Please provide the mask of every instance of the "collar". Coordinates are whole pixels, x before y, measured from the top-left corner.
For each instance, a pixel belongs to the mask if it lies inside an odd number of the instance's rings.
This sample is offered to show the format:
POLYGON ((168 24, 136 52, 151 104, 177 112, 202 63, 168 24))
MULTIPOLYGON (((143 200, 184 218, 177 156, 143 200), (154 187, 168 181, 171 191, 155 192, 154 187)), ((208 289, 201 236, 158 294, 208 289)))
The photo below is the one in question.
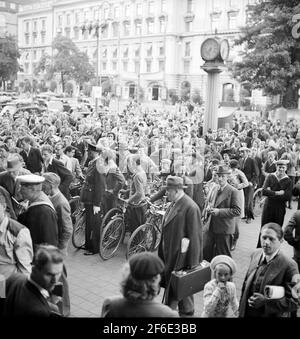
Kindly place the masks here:
POLYGON ((184 191, 174 200, 174 204, 178 202, 184 195, 185 194, 184 191))
POLYGON ((6 215, 0 225, 0 232, 4 233, 7 228, 8 222, 8 218, 6 215))
POLYGON ((48 299, 50 296, 49 292, 38 284, 33 280, 32 280, 30 276, 29 279, 28 279, 30 283, 32 283, 39 291, 45 299, 48 299))
POLYGON ((222 187, 219 188, 219 189, 221 192, 225 189, 228 184, 228 182, 226 182, 226 184, 222 187))
POLYGON ((59 191, 53 195, 49 197, 51 199, 59 195, 60 192, 59 191))
POLYGON ((266 256, 263 252, 263 256, 262 260, 266 259, 266 260, 268 264, 272 259, 274 259, 275 256, 279 253, 280 249, 277 250, 277 251, 270 256, 266 256))

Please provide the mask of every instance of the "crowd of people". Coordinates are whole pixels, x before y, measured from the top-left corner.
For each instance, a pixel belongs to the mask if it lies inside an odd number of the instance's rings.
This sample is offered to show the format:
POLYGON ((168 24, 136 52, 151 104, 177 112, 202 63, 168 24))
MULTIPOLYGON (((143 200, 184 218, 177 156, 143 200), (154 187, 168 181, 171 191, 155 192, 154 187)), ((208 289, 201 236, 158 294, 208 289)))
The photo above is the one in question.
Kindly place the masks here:
POLYGON ((212 264, 213 279, 205 285, 203 317, 229 317, 228 306, 232 308, 233 316, 248 317, 269 317, 293 314, 297 311, 298 301, 291 289, 297 284, 300 263, 299 252, 300 219, 297 211, 288 223, 284 226, 285 208, 291 208, 292 198, 300 195, 298 176, 300 172, 300 137, 296 120, 273 122, 265 118, 234 117, 232 126, 203 134, 203 109, 180 104, 172 109, 151 109, 132 102, 119 114, 106 110, 90 114, 57 112, 44 115, 20 113, 16 119, 8 115, 0 117, 0 273, 6 280, 6 298, 0 299, 0 306, 5 315, 45 315, 70 316, 70 300, 66 266, 64 262, 73 228, 70 201, 73 185, 81 182, 80 201, 84 204, 86 216, 85 255, 93 255, 99 251, 99 243, 101 218, 112 208, 117 206, 120 193, 127 199, 126 215, 130 233, 145 222, 148 203, 159 201, 167 196, 169 204, 162 221, 162 235, 157 254, 138 254, 129 259, 122 283, 123 298, 105 300, 101 316, 109 317, 128 316, 176 316, 189 317, 195 314, 193 295, 177 301, 171 282, 171 271, 197 267, 204 259, 212 264), (238 302, 232 277, 238 269, 231 256, 238 242, 240 222, 250 224, 256 217, 253 210, 253 195, 259 188, 265 198, 261 220, 261 231, 245 279, 240 302, 238 302), (277 299, 267 298, 264 292, 266 285, 282 286, 285 294, 277 299), (279 250, 284 237, 294 249, 294 258, 288 258, 279 250), (165 288, 164 306, 153 302, 161 286, 165 288), (30 305, 23 301, 30 295, 34 296, 30 305), (139 303, 142 312, 130 312, 139 303), (183 243, 188 244, 185 256, 182 252, 183 243), (51 292, 59 290, 58 296, 51 292))

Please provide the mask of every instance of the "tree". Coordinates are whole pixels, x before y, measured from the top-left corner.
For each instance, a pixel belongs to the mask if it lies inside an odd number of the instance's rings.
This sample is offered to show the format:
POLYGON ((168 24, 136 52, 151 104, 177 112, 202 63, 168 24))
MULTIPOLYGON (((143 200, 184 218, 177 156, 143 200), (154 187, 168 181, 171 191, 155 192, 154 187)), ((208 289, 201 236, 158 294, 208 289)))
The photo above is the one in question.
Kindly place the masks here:
POLYGON ((295 107, 297 96, 297 90, 300 86, 300 39, 296 40, 292 35, 292 29, 295 24, 292 20, 294 15, 300 13, 300 5, 299 0, 273 0, 271 1, 264 1, 248 7, 247 14, 249 19, 247 25, 241 28, 242 35, 235 41, 235 45, 241 46, 244 49, 241 53, 242 61, 234 63, 231 68, 233 75, 238 81, 251 83, 253 89, 263 89, 266 95, 281 95, 283 107, 295 107))
POLYGON ((63 92, 65 89, 65 85, 67 81, 72 79, 76 81, 80 86, 94 77, 94 70, 92 66, 89 62, 87 54, 83 52, 81 52, 72 40, 66 37, 61 36, 57 36, 53 41, 52 46, 54 53, 53 57, 51 57, 47 54, 43 55, 35 70, 35 73, 38 74, 42 72, 46 72, 46 78, 51 79, 55 73, 59 73, 62 85, 63 92))
POLYGON ((20 55, 18 50, 16 38, 12 36, 5 36, 4 38, 0 38, 0 83, 6 81, 15 80, 17 73, 20 69, 18 59, 20 55))
POLYGON ((201 105, 203 104, 203 100, 200 94, 200 90, 197 88, 196 87, 193 91, 192 97, 192 101, 196 104, 201 105))

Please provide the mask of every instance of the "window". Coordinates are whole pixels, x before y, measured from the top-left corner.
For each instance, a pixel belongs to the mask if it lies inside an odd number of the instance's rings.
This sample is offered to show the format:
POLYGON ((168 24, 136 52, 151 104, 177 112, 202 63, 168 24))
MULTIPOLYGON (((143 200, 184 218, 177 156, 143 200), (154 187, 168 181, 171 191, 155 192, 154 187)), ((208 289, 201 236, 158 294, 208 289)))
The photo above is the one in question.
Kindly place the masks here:
POLYGON ((45 33, 42 33, 41 36, 41 43, 44 44, 45 42, 45 33))
POLYGON ((45 49, 42 49, 41 51, 41 55, 42 57, 45 53, 45 49))
POLYGON ((211 24, 212 30, 212 32, 216 32, 220 26, 219 21, 220 20, 216 18, 212 18, 211 24))
POLYGON ((106 47, 103 51, 102 57, 105 58, 107 58, 107 51, 106 47))
POLYGON ((104 61, 102 64, 102 70, 105 71, 106 71, 107 65, 106 61, 105 63, 104 61))
POLYGON ((67 14, 66 18, 67 24, 68 27, 70 24, 70 14, 67 14))
POLYGON ((165 53, 164 52, 164 48, 163 44, 160 44, 159 47, 159 56, 163 56, 165 53))
POLYGON ((10 7, 12 10, 16 10, 16 4, 14 3, 10 3, 10 7))
POLYGON ((25 35, 25 44, 28 45, 29 45, 29 35, 25 35))
POLYGON ((138 16, 142 16, 142 4, 140 3, 139 2, 136 6, 136 15, 138 16))
POLYGON ((84 11, 84 21, 88 21, 89 17, 89 13, 86 11, 84 11))
POLYGON ((148 43, 147 50, 147 57, 151 57, 152 55, 152 43, 150 43, 149 45, 148 43))
POLYGON ((128 62, 127 61, 123 61, 123 71, 127 72, 128 70, 128 62))
POLYGON ((117 69, 117 62, 115 61, 112 62, 112 67, 113 71, 116 71, 117 69))
POLYGON ((191 49, 190 51, 191 45, 191 43, 190 42, 186 42, 185 45, 185 57, 189 57, 190 55, 191 49))
POLYGON ((149 15, 154 14, 154 1, 149 1, 148 6, 148 13, 149 15))
POLYGON ((164 60, 159 60, 159 72, 161 72, 165 70, 165 64, 164 60))
POLYGON ((89 31, 87 30, 86 29, 83 33, 83 39, 86 40, 89 38, 89 31))
POLYGON ((106 25, 105 26, 102 31, 102 36, 103 38, 107 38, 108 36, 108 24, 106 25))
POLYGON ((130 32, 130 23, 126 21, 125 23, 124 21, 124 36, 129 36, 130 32))
POLYGON ((140 47, 137 47, 135 51, 135 57, 139 57, 140 55, 140 47))
POLYGON ((192 10, 193 0, 187 0, 187 12, 191 12, 192 10))
POLYGON ((161 12, 166 12, 167 10, 167 1, 165 0, 161 0, 161 12))
POLYGON ((29 73, 29 63, 27 62, 24 64, 25 68, 25 73, 29 73))
POLYGON ((228 28, 231 29, 236 29, 237 27, 237 17, 235 16, 229 16, 228 19, 228 28))
POLYGON ((222 7, 224 0, 213 0, 213 10, 215 11, 219 11, 222 7))
POLYGON ((6 5, 5 1, 0 1, 0 7, 6 7, 6 5))
POLYGON ((142 31, 142 23, 140 22, 136 22, 135 25, 135 31, 136 35, 141 35, 142 31))
POLYGON ((154 32, 154 21, 150 20, 149 20, 147 24, 148 28, 148 34, 153 34, 154 32))
POLYGON ((123 58, 128 58, 128 47, 124 47, 123 56, 123 58))
POLYGON ((113 29, 113 37, 118 37, 119 33, 119 23, 114 22, 112 25, 113 29))
POLYGON ((109 8, 107 7, 105 7, 104 10, 104 19, 108 19, 109 12, 109 8))
POLYGON ((37 39, 36 35, 33 35, 32 40, 33 45, 36 45, 37 41, 37 39))
POLYGON ((93 17, 94 15, 94 20, 98 20, 99 18, 99 10, 98 9, 94 9, 94 13, 93 17))
POLYGON ((146 62, 146 72, 149 73, 151 72, 152 65, 152 61, 148 60, 146 62))
POLYGON ((135 73, 139 73, 140 71, 140 63, 141 62, 137 61, 134 63, 135 69, 135 73))
POLYGON ((70 38, 70 30, 66 30, 65 33, 66 37, 69 38, 70 38))
POLYGON ((74 30, 74 38, 75 40, 79 40, 79 29, 75 29, 77 30, 74 30))
POLYGON ((37 52, 35 49, 33 52, 33 59, 36 60, 37 56, 37 52))
POLYGON ((114 9, 114 16, 115 18, 119 18, 120 16, 120 9, 117 5, 114 9))
POLYGON ((34 21, 34 27, 33 31, 36 32, 37 30, 37 21, 34 21))
POLYGON ((191 30, 191 26, 192 22, 185 22, 185 30, 186 32, 190 32, 191 30))
POLYGON ((44 30, 46 28, 45 19, 43 19, 42 22, 42 29, 44 30))
POLYGON ((113 52, 113 58, 117 58, 118 56, 118 50, 116 47, 113 52))
POLYGON ((189 74, 190 70, 190 62, 188 61, 184 61, 184 72, 185 74, 189 74))
POLYGON ((77 11, 75 14, 75 22, 77 25, 80 21, 79 17, 79 13, 77 11))
POLYGON ((62 26, 62 15, 58 15, 58 26, 62 26))
POLYGON ((160 22, 160 33, 164 33, 166 28, 166 24, 165 19, 161 19, 160 22))
POLYGON ((125 17, 129 17, 130 15, 130 4, 126 4, 125 7, 125 17))
POLYGON ((26 22, 26 31, 28 34, 29 30, 29 22, 26 22))

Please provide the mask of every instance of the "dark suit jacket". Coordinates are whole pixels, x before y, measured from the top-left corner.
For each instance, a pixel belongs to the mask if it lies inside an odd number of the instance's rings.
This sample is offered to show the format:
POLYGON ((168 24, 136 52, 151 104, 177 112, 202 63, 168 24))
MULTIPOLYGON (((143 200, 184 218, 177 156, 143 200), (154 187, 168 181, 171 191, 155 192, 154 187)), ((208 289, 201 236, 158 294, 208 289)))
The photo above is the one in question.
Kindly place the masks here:
MULTIPOLYGON (((291 291, 288 285, 291 283, 293 276, 299 273, 296 262, 286 256, 281 252, 279 252, 268 265, 261 287, 258 293, 264 294, 264 289, 266 285, 281 286, 285 287, 285 296, 280 299, 267 299, 266 303, 264 307, 263 317, 276 317, 280 316, 285 312, 293 311, 297 309, 297 304, 296 300, 292 298, 291 291)), ((251 255, 251 259, 248 271, 247 271, 242 290, 240 303, 239 316, 243 317, 245 316, 246 308, 249 297, 254 276, 262 257, 263 253, 263 249, 258 249, 251 255)))
POLYGON ((102 308, 102 312, 101 317, 106 318, 141 318, 164 317, 178 317, 178 313, 167 306, 155 301, 151 300, 142 300, 132 301, 127 299, 123 297, 113 297, 105 299, 102 308))
POLYGON ((212 215, 210 220, 209 229, 212 232, 218 234, 227 234, 225 235, 233 234, 235 230, 235 218, 241 214, 241 201, 237 190, 229 184, 227 184, 221 193, 217 195, 215 202, 214 207, 219 209, 218 215, 212 215))
POLYGON ((73 176, 71 172, 58 160, 53 158, 52 163, 47 166, 44 171, 56 173, 60 178, 61 179, 61 183, 59 187, 60 191, 68 198, 69 198, 69 187, 71 183, 73 180, 73 176))
POLYGON ((259 172, 258 166, 253 158, 247 157, 246 161, 244 163, 242 158, 240 166, 241 169, 245 174, 249 182, 252 182, 253 186, 254 185, 258 182, 259 172))
POLYGON ((123 175, 120 171, 118 167, 113 167, 115 168, 110 168, 108 172, 105 177, 106 181, 106 189, 109 190, 113 189, 113 193, 116 197, 118 194, 118 193, 125 183, 125 179, 123 175))
POLYGON ((58 313, 58 310, 56 306, 48 303, 47 301, 42 295, 35 285, 32 284, 24 274, 17 273, 10 276, 6 281, 6 297, 4 307, 4 316, 22 316, 45 317, 50 317, 53 311, 58 313))
POLYGON ((14 196, 15 194, 16 185, 15 181, 12 177, 9 172, 5 171, 5 172, 0 173, 0 186, 4 187, 8 193, 11 195, 9 196, 14 196))
POLYGON ((294 258, 297 262, 299 266, 300 261, 300 212, 298 209, 293 215, 284 229, 284 238, 294 249, 294 258))
POLYGON ((24 150, 21 151, 20 154, 23 158, 27 169, 31 172, 33 173, 38 172, 40 173, 42 169, 42 166, 43 160, 39 149, 31 147, 28 156, 24 150))
POLYGON ((188 196, 185 193, 182 198, 177 201, 167 217, 163 219, 162 230, 162 238, 159 246, 158 253, 165 264, 165 272, 164 277, 167 285, 170 279, 171 273, 174 269, 178 270, 185 267, 193 267, 199 264, 202 260, 202 250, 203 246, 201 213, 197 204, 188 196), (177 261, 181 251, 181 244, 182 238, 188 238, 190 241, 188 250, 184 257, 184 261, 177 261))

